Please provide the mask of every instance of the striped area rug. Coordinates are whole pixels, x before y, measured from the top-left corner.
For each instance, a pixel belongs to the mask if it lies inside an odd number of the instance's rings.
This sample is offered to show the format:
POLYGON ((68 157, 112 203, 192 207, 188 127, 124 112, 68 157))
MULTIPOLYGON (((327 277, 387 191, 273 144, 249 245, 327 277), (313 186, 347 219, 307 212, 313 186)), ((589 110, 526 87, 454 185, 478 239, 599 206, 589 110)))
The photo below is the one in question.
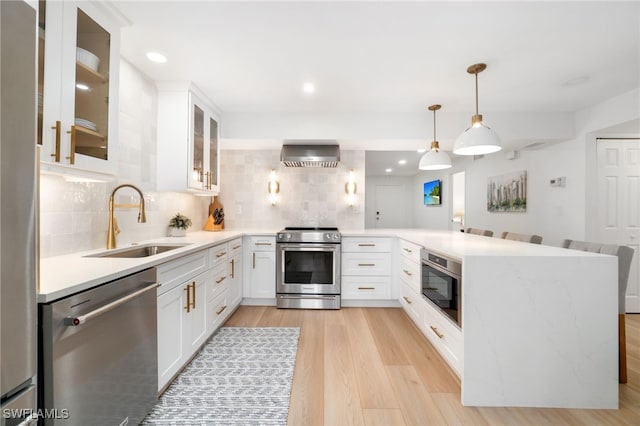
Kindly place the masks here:
POLYGON ((292 327, 266 327, 260 328, 222 327, 217 332, 163 394, 154 408, 143 421, 142 425, 286 425, 300 329, 292 327))

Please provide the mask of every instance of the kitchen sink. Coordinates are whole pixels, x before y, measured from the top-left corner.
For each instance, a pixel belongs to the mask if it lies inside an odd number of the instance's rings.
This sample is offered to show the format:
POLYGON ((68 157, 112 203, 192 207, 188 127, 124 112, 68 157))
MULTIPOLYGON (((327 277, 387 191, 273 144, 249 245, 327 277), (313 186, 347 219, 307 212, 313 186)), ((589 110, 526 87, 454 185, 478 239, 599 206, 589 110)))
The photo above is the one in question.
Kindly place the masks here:
POLYGON ((140 258, 147 257, 163 253, 183 247, 189 244, 188 242, 184 244, 152 244, 136 245, 121 249, 117 249, 86 256, 84 257, 124 258, 140 258))

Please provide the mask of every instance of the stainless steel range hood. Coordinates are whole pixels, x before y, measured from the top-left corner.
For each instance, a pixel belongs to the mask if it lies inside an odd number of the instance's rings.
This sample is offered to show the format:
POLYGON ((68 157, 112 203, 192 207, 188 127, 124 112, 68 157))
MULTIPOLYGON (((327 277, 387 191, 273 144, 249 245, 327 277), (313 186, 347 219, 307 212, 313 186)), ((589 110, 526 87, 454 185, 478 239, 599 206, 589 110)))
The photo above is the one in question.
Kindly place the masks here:
POLYGON ((282 146, 280 162, 287 167, 337 167, 340 157, 339 145, 335 144, 285 144, 282 146))

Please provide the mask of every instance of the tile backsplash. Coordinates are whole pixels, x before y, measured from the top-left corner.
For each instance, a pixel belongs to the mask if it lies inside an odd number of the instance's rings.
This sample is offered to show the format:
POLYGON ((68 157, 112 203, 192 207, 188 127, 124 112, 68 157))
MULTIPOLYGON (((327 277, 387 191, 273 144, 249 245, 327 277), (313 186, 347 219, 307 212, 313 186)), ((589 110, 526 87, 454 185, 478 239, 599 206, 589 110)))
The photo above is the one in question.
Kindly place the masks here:
MULTIPOLYGON (((62 177, 51 175, 42 175, 40 182, 40 254, 42 258, 106 247, 108 220, 108 202, 110 194, 119 183, 68 182, 62 177)), ((137 223, 138 209, 115 209, 115 215, 121 232, 117 237, 118 247, 134 242, 166 236, 168 222, 173 215, 179 212, 189 217, 193 223, 189 231, 201 230, 205 222, 210 197, 198 197, 184 193, 144 191, 147 223, 137 223)), ((138 204, 138 193, 126 187, 116 193, 116 203, 138 204)))
POLYGON ((286 226, 335 226, 345 229, 364 229, 364 187, 365 155, 364 151, 347 150, 341 151, 341 160, 337 168, 287 168, 280 163, 280 150, 221 150, 221 193, 219 199, 224 206, 225 214, 225 228, 230 229, 239 228, 280 229, 286 226), (353 207, 348 205, 345 187, 350 169, 354 170, 357 184, 356 202, 353 207), (267 191, 269 176, 271 169, 276 171, 279 188, 276 204, 272 206, 267 191))

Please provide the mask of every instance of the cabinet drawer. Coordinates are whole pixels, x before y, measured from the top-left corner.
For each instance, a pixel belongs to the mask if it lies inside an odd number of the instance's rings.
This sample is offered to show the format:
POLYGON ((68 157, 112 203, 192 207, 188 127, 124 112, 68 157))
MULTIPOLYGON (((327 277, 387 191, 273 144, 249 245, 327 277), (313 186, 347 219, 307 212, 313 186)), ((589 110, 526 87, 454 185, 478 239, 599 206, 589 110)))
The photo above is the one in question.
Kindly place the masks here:
POLYGON ((420 296, 413 291, 410 287, 405 284, 401 284, 401 296, 399 300, 403 308, 416 325, 420 327, 422 319, 422 314, 423 308, 425 303, 420 296))
POLYGON ((207 288, 207 300, 209 301, 216 297, 220 293, 226 288, 227 288, 229 279, 227 271, 227 267, 226 263, 217 266, 212 269, 209 282, 207 288))
POLYGON ((421 247, 405 240, 399 239, 399 246, 401 254, 406 258, 416 263, 420 263, 421 259, 420 258, 420 253, 421 247))
POLYGON ((421 291, 421 266, 410 260, 404 257, 401 257, 400 262, 400 272, 399 272, 401 280, 413 290, 420 295, 421 291))
POLYGON ((211 267, 217 264, 226 262, 228 255, 229 250, 227 243, 223 243, 210 248, 209 249, 209 260, 211 267))
POLYGON ((208 325, 208 332, 211 333, 217 328, 221 325, 228 315, 230 311, 230 307, 228 305, 228 292, 225 291, 219 295, 212 301, 208 305, 207 319, 208 325))
POLYGON ((387 253, 342 253, 342 275, 378 276, 383 275, 391 275, 391 256, 387 253))
POLYGON ((275 250, 275 236, 247 236, 247 243, 249 250, 254 251, 271 251, 275 250))
POLYGON ((462 331, 447 319, 442 313, 425 301, 425 306, 423 320, 423 329, 427 337, 445 360, 460 376, 461 373, 463 346, 462 331))
POLYGON ((203 250, 196 253, 188 255, 172 261, 157 266, 157 278, 160 286, 158 289, 158 295, 170 290, 177 285, 189 280, 195 276, 209 269, 208 254, 208 250, 203 250))
POLYGON ((342 238, 342 252, 391 252, 391 238, 375 238, 353 237, 342 238))
POLYGON ((229 257, 232 257, 242 252, 242 246, 243 248, 242 239, 241 237, 232 240, 228 242, 228 247, 229 251, 228 253, 229 257))
POLYGON ((389 276, 377 277, 345 276, 342 280, 342 299, 345 300, 351 299, 364 300, 368 300, 383 299, 387 300, 391 298, 391 280, 389 276))

